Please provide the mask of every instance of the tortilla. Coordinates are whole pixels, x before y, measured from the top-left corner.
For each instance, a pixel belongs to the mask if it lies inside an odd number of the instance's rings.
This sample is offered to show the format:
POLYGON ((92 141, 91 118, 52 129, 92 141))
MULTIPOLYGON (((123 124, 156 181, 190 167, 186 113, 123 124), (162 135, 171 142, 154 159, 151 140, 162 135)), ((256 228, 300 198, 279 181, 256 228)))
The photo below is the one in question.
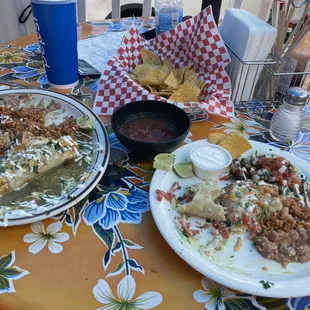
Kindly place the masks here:
POLYGON ((212 220, 221 221, 225 221, 225 212, 223 206, 215 203, 214 201, 219 195, 221 191, 215 189, 208 183, 202 183, 195 187, 195 195, 192 201, 185 205, 181 203, 177 204, 178 211, 182 213, 187 213, 212 220))
POLYGON ((17 167, 19 166, 23 169, 19 169, 18 172, 14 171, 10 172, 8 170, 0 176, 0 194, 2 195, 17 189, 36 178, 52 170, 77 157, 78 151, 78 146, 76 142, 72 140, 67 146, 65 141, 68 141, 68 137, 59 139, 59 143, 65 148, 63 152, 57 152, 56 147, 57 143, 46 138, 38 137, 32 137, 29 145, 28 142, 24 146, 23 153, 20 153, 20 149, 21 145, 18 145, 14 150, 13 155, 9 158, 17 167), (29 164, 24 164, 23 168, 19 163, 20 159, 26 154, 34 154, 32 159, 28 159, 29 164), (50 155, 46 159, 43 154, 43 153, 38 150, 47 152, 50 155), (33 152, 34 148, 37 152, 33 152), (44 162, 43 165, 38 164, 44 162), (75 147, 76 151, 73 151, 75 147))

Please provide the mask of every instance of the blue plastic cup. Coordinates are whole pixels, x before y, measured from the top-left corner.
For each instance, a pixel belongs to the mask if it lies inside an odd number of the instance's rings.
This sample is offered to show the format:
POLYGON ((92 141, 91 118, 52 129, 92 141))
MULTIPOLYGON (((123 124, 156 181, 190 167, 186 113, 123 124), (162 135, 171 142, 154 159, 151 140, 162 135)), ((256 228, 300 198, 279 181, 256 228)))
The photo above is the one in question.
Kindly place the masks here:
POLYGON ((53 87, 58 88, 71 88, 78 84, 78 63, 77 38, 76 0, 31 0, 31 4, 38 37, 42 52, 42 56, 49 84, 53 87))

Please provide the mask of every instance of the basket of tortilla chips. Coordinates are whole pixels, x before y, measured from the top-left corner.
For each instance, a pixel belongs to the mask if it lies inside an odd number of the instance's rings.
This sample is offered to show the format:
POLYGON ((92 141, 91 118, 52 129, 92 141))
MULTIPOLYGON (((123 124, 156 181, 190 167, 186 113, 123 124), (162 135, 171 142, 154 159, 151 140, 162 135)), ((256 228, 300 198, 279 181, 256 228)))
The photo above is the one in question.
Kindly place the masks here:
POLYGON ((217 114, 222 116, 233 117, 234 112, 233 104, 230 100, 230 80, 224 68, 231 60, 214 21, 211 8, 209 7, 196 16, 180 24, 168 32, 160 35, 149 41, 140 36, 137 27, 133 24, 124 39, 116 57, 110 59, 101 77, 94 105, 94 111, 100 115, 111 115, 116 108, 133 101, 148 100, 155 100, 166 101, 177 105, 190 113, 207 115, 207 113, 217 114))

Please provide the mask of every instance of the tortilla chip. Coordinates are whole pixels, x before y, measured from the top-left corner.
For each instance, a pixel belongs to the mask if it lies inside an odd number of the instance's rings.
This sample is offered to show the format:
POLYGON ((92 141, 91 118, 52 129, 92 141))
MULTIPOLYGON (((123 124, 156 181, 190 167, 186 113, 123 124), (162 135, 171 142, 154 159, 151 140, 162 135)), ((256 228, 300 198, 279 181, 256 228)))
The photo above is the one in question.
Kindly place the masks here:
POLYGON ((197 78, 195 69, 189 69, 185 71, 184 76, 184 82, 186 82, 190 81, 194 78, 198 79, 197 78))
POLYGON ((159 91, 155 88, 151 86, 146 84, 147 85, 142 85, 145 89, 152 93, 159 91))
POLYGON ((142 49, 141 51, 142 61, 143 59, 143 64, 149 64, 156 65, 160 66, 161 64, 160 58, 153 52, 149 50, 145 49, 142 49))
POLYGON ((162 65, 170 69, 170 70, 175 69, 175 66, 166 58, 164 58, 163 63, 162 65))
POLYGON ((147 64, 142 64, 136 66, 134 73, 138 78, 139 83, 143 85, 150 85, 154 86, 158 85, 158 86, 163 84, 168 75, 169 75, 170 71, 169 69, 165 67, 147 64))
POLYGON ((167 91, 169 90, 165 91, 157 91, 151 92, 156 95, 166 96, 170 96, 174 93, 171 91, 167 91))
POLYGON ((132 80, 137 81, 138 81, 138 77, 134 74, 128 74, 128 75, 132 80))
POLYGON ((221 146, 227 150, 231 155, 233 159, 234 159, 240 156, 245 152, 251 149, 252 147, 248 140, 246 139, 242 136, 236 133, 232 132, 225 139, 221 141, 218 145, 221 146))
POLYGON ((174 93, 169 99, 174 101, 177 102, 189 103, 192 102, 199 102, 198 95, 199 97, 200 91, 200 90, 198 86, 189 82, 187 82, 181 86, 180 87, 179 89, 174 92, 174 93))
POLYGON ((212 133, 208 135, 208 142, 212 144, 218 144, 227 137, 227 135, 222 133, 212 133))
POLYGON ((197 79, 197 84, 198 86, 201 90, 202 91, 206 84, 206 81, 204 81, 197 79))
POLYGON ((183 81, 183 77, 184 71, 182 70, 172 70, 166 79, 164 83, 169 87, 173 89, 177 89, 182 83, 183 81))

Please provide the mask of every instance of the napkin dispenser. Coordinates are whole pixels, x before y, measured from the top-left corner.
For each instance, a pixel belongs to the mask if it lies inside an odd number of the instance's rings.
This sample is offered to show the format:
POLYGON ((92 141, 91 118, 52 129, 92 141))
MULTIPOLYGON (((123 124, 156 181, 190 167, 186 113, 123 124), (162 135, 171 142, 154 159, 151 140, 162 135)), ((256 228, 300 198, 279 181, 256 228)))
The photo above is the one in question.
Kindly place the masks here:
POLYGON ((245 10, 235 9, 227 9, 223 21, 220 33, 224 41, 237 57, 232 57, 232 62, 225 68, 230 77, 232 85, 232 101, 236 103, 237 102, 252 101, 255 86, 259 78, 263 66, 259 65, 255 65, 255 62, 265 60, 271 51, 277 36, 277 29, 245 10), (245 62, 254 62, 250 65, 244 65, 245 62))

